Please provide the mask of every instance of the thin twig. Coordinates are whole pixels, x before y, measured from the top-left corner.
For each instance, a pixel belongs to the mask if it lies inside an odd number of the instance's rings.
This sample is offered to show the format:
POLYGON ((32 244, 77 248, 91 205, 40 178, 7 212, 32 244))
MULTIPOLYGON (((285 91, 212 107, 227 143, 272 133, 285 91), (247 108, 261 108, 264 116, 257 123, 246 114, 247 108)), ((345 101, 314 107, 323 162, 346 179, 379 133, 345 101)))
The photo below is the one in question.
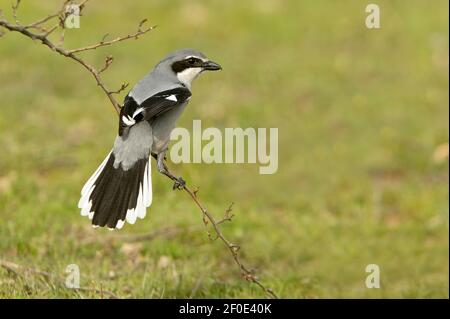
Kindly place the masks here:
POLYGON ((234 205, 234 202, 232 202, 229 206, 225 212, 224 217, 220 220, 215 223, 218 225, 228 221, 229 222, 231 222, 233 217, 234 217, 234 214, 231 213, 234 205))
POLYGON ((19 24, 20 23, 17 16, 17 11, 18 11, 21 0, 16 0, 16 1, 12 6, 12 12, 13 18, 16 24, 19 24))
POLYGON ((128 87, 129 85, 129 83, 127 83, 123 82, 120 88, 114 91, 110 91, 108 92, 112 95, 113 94, 118 94, 128 87))
POLYGON ((39 40, 43 44, 59 54, 76 61, 89 71, 96 81, 98 86, 102 89, 107 96, 117 112, 119 115, 121 106, 115 99, 111 90, 106 87, 101 78, 97 70, 93 67, 77 56, 54 44, 44 35, 33 33, 24 27, 10 24, 6 21, 0 19, 0 25, 9 30, 18 32, 34 40, 39 40))
POLYGON ((141 29, 141 28, 143 24, 148 19, 143 19, 139 25, 138 31, 132 34, 130 34, 107 41, 105 40, 108 35, 108 34, 105 35, 100 42, 97 43, 89 46, 68 50, 69 53, 76 53, 85 51, 94 50, 101 47, 108 46, 114 44, 118 42, 125 41, 131 39, 137 39, 142 35, 154 29, 157 26, 151 26, 144 29, 141 29))
MULTIPOLYGON (((142 29, 143 24, 148 20, 142 20, 139 24, 137 32, 109 41, 102 40, 102 42, 86 47, 69 50, 65 49, 61 46, 56 44, 49 40, 48 36, 56 30, 61 23, 42 33, 36 33, 29 30, 33 28, 42 31, 46 29, 41 26, 45 23, 54 18, 63 16, 65 20, 65 5, 70 1, 65 1, 63 5, 59 11, 35 22, 27 25, 21 25, 17 19, 15 24, 9 23, 7 20, 0 16, 0 26, 10 31, 18 32, 34 40, 38 40, 43 44, 59 54, 75 61, 82 65, 94 78, 97 84, 107 96, 117 113, 120 114, 121 103, 120 105, 113 95, 121 92, 129 86, 124 82, 118 90, 112 90, 108 88, 99 75, 108 68, 112 61, 112 57, 109 61, 107 57, 106 65, 102 69, 98 70, 75 54, 76 53, 93 49, 101 46, 110 45, 119 42, 138 37, 154 29, 154 27, 149 27, 142 29)), ((20 0, 13 6, 13 13, 16 14, 20 0)), ((83 8, 88 0, 84 0, 79 6, 83 8)), ((60 41, 61 45, 64 38, 62 34, 60 41)))
POLYGON ((98 71, 99 74, 103 72, 107 69, 108 69, 111 64, 112 64, 113 60, 113 56, 109 55, 105 60, 105 64, 103 68, 98 71))
MULTIPOLYGON (((278 297, 271 288, 267 288, 260 282, 258 277, 254 273, 254 271, 248 269, 241 261, 238 253, 240 249, 240 246, 233 243, 228 240, 223 234, 219 226, 223 222, 227 220, 231 220, 232 216, 229 215, 232 209, 233 203, 228 207, 225 214, 225 218, 218 222, 217 223, 215 219, 201 202, 198 196, 198 189, 192 190, 184 184, 180 186, 192 199, 198 207, 203 215, 205 226, 206 226, 208 222, 212 225, 214 231, 218 239, 222 241, 228 249, 233 258, 234 262, 236 263, 239 268, 244 279, 255 284, 261 288, 265 293, 268 297, 278 299, 278 297)), ((208 231, 208 235, 211 239, 211 237, 208 231)))
POLYGON ((57 29, 59 28, 59 23, 57 24, 47 31, 45 32, 43 36, 46 37, 47 37, 57 29))
POLYGON ((55 13, 47 16, 32 23, 23 26, 26 28, 34 28, 38 29, 41 28, 41 25, 55 18, 61 17, 61 15, 65 14, 65 10, 66 6, 73 0, 65 0, 62 4, 59 10, 55 13))

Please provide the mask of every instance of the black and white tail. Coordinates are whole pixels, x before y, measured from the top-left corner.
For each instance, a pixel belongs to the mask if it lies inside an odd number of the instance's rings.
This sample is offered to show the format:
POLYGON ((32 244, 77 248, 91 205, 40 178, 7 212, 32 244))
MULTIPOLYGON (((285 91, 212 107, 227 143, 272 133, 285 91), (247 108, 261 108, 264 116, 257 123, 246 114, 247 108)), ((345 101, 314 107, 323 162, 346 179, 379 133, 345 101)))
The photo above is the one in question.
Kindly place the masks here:
POLYGON ((121 229, 126 221, 131 224, 134 224, 137 218, 144 218, 146 214, 146 208, 150 206, 152 201, 151 164, 148 158, 139 159, 132 167, 127 170, 123 170, 122 166, 114 167, 115 157, 111 151, 102 163, 84 186, 81 192, 81 198, 78 204, 82 216, 88 216, 92 221, 93 227, 106 226, 111 229, 121 229))

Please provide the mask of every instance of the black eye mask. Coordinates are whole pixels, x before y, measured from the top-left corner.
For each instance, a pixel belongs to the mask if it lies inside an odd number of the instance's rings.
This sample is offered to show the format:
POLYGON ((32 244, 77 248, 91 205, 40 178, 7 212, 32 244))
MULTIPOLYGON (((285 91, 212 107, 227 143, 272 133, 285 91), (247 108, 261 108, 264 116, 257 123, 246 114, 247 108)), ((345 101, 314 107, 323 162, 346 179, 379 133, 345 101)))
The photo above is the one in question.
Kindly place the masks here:
POLYGON ((184 71, 184 70, 189 68, 200 67, 203 65, 203 61, 201 59, 193 57, 190 57, 190 58, 175 62, 172 65, 172 70, 176 73, 178 73, 184 71))

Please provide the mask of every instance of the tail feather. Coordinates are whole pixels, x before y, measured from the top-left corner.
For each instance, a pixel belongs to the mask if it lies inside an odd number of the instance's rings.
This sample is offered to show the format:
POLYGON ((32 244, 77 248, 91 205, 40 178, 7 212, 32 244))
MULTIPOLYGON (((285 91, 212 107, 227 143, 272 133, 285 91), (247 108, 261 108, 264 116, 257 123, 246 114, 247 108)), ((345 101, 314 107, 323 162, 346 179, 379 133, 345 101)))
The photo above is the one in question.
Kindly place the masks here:
MULTIPOLYGON (((118 207, 117 206, 116 214, 110 216, 110 220, 109 222, 113 223, 116 218, 120 221, 125 221, 126 217, 126 214, 131 196, 134 192, 135 187, 131 183, 131 187, 127 187, 128 185, 128 181, 124 180, 118 193, 118 202, 120 203, 118 207)), ((128 177, 126 176, 123 178, 125 179, 128 177)), ((116 227, 119 228, 120 225, 116 227)), ((136 181, 139 183, 139 180, 136 181)))
MULTIPOLYGON (((90 214, 88 215, 91 220, 93 225, 100 226, 105 226, 107 221, 113 200, 119 184, 115 182, 118 176, 115 174, 113 165, 114 161, 114 155, 111 153, 105 166, 102 170, 97 178, 93 182, 95 187, 90 196, 90 202, 92 202, 92 206, 90 214)), ((121 173, 120 171, 117 171, 117 175, 121 173)))
POLYGON ((132 181, 133 185, 132 187, 134 191, 130 194, 128 202, 125 208, 125 212, 124 216, 122 216, 128 223, 133 224, 136 222, 135 210, 138 205, 138 200, 139 192, 140 180, 135 178, 134 182, 132 181))
MULTIPOLYGON (((112 152, 110 152, 106 157, 99 167, 98 167, 94 173, 89 179, 84 186, 81 192, 82 195, 85 195, 92 187, 99 174, 100 174, 108 161, 112 152)), ((80 206, 77 207, 81 208, 80 206)))
POLYGON ((117 228, 118 229, 122 228, 126 220, 129 224, 134 224, 137 218, 144 218, 146 214, 146 208, 150 206, 152 200, 151 169, 151 165, 148 158, 139 159, 129 170, 124 170, 120 165, 116 168, 114 167, 115 155, 111 152, 85 184, 81 192, 81 198, 77 206, 81 209, 81 215, 89 217, 92 221, 93 226, 106 226, 111 229, 117 228))

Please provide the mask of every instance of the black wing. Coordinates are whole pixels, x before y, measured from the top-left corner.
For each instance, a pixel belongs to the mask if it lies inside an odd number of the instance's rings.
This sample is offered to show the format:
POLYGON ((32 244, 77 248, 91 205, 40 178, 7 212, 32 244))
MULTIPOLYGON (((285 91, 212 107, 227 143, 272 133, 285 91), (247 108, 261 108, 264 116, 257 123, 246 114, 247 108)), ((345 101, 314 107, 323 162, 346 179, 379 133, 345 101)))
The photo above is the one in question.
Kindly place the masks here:
POLYGON ((128 95, 125 98, 124 105, 121 110, 120 115, 119 135, 122 136, 123 132, 128 128, 143 120, 151 121, 173 108, 186 102, 191 97, 191 93, 186 87, 179 87, 177 88, 157 93, 139 104, 132 97, 128 95))

